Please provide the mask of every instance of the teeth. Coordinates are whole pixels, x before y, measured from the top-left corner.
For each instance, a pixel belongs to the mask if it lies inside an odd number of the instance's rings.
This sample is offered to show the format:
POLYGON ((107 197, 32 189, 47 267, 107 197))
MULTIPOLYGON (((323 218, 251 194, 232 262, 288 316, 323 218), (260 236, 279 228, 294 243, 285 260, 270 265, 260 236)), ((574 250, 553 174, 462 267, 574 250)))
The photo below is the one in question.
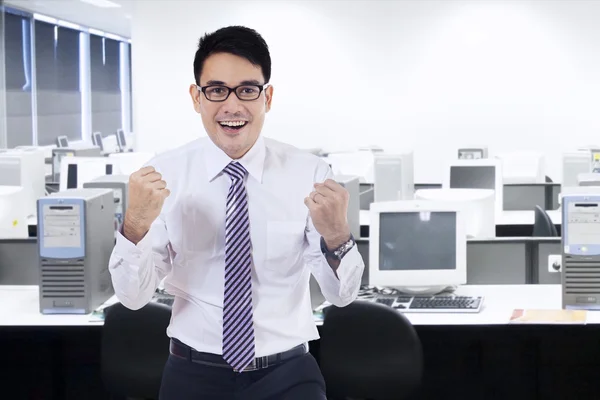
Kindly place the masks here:
POLYGON ((219 123, 223 126, 228 126, 233 127, 242 126, 246 124, 246 121, 223 121, 219 123))

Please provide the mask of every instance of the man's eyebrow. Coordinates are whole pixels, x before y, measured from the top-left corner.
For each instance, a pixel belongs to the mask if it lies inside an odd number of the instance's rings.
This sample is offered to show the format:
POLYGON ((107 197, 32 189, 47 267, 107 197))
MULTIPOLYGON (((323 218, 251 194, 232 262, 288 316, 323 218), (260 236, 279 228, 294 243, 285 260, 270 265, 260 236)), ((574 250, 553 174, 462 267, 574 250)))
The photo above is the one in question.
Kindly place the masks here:
POLYGON ((209 80, 206 84, 207 86, 212 85, 223 85, 226 84, 222 81, 214 80, 209 80))
POLYGON ((251 80, 245 80, 240 83, 243 85, 261 85, 261 84, 258 80, 254 80, 255 79, 251 80))

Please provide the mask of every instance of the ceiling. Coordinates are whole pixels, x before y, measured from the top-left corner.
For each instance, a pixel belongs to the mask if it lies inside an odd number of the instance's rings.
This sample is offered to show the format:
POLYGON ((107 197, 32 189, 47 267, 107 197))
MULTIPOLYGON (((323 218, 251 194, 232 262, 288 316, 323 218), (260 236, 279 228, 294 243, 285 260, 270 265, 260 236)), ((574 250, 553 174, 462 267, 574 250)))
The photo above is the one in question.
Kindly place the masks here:
POLYGON ((133 13, 133 0, 110 0, 122 6, 118 8, 104 8, 79 0, 5 0, 5 6, 14 7, 34 13, 42 14, 69 22, 111 33, 128 38, 131 38, 131 16, 133 13))

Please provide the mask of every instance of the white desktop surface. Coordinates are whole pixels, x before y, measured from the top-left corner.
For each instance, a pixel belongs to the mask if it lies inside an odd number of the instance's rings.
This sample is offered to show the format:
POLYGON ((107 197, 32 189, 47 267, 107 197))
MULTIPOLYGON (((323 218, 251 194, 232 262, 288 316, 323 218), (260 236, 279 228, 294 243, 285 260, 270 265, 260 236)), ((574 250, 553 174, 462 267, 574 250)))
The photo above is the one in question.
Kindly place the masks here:
MULTIPOLYGON (((479 313, 402 313, 414 325, 508 325, 514 309, 547 309, 558 310, 562 309, 561 290, 561 285, 465 285, 459 287, 455 293, 459 295, 472 296, 484 296, 484 303, 479 313)), ((587 311, 587 324, 600 324, 600 311, 587 311)))
MULTIPOLYGON (((514 309, 561 309, 561 285, 465 285, 457 288, 456 295, 484 296, 484 303, 479 313, 403 313, 414 325, 503 325, 508 323, 514 309)), ((84 315, 44 315, 39 312, 39 297, 38 286, 13 286, 5 285, 0 287, 0 326, 103 326, 103 320, 93 318, 90 314, 84 315)), ((600 311, 588 311, 587 324, 600 324, 600 311)), ((112 304, 118 301, 114 296, 106 302, 112 304)))
MULTIPOLYGON (((496 225, 534 225, 535 215, 533 210, 524 210, 522 211, 503 211, 500 217, 496 220, 496 225)), ((555 225, 561 225, 562 216, 561 214, 561 210, 548 210, 547 213, 555 225)), ((360 210, 360 226, 370 226, 370 210, 360 210)))
MULTIPOLYGON (((94 319, 90 314, 72 315, 49 315, 41 314, 39 310, 39 286, 22 286, 0 285, 0 326, 99 326, 103 325, 103 321, 94 319)), ((114 295, 107 303, 112 302, 116 302, 114 295)))

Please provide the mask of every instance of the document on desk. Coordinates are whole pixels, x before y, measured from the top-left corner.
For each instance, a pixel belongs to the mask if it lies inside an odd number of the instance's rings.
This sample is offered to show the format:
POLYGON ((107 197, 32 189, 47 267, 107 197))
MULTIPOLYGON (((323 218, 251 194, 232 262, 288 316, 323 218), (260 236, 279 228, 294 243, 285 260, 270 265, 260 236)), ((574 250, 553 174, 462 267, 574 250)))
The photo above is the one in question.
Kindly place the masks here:
POLYGON ((585 324, 587 319, 587 310, 562 310, 534 309, 515 309, 512 314, 509 323, 514 324, 585 324))

